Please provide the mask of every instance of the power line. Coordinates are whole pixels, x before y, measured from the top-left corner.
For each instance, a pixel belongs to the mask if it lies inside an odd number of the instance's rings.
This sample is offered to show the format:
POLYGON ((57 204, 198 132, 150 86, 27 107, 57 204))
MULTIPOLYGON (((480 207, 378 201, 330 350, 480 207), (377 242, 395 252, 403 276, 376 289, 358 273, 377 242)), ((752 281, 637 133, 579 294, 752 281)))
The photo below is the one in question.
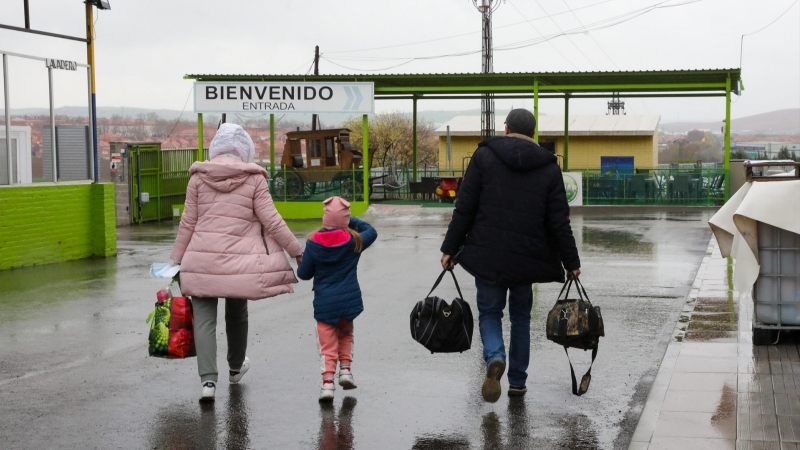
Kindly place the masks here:
MULTIPOLYGON (((299 66, 289 71, 291 73, 295 72, 295 71, 299 70, 304 66, 307 64, 304 62, 299 66)), ((313 58, 312 61, 313 63, 313 58)))
MULTIPOLYGON (((400 47, 416 45, 467 36, 481 33, 479 32, 470 32, 431 39, 400 44, 352 50, 325 52, 328 54, 354 53, 375 50, 380 50, 400 47)), ((526 21, 516 22, 509 24, 493 27, 493 29, 499 29, 511 27, 531 22, 526 19, 526 21)), ((580 7, 575 9, 576 10, 586 9, 616 0, 604 0, 602 1, 580 7)), ((532 19, 532 21, 545 20, 551 16, 546 16, 544 17, 532 19)), ((565 14, 568 12, 561 12, 553 15, 554 16, 565 14)))
MULTIPOLYGON (((619 70, 619 67, 603 48, 597 40, 593 36, 590 32, 587 32, 587 35, 594 41, 597 46, 603 53, 610 62, 619 70)), ((578 22, 582 27, 586 28, 585 26, 578 16, 574 11, 569 5, 566 0, 561 0, 569 10, 572 15, 578 22)))
MULTIPOLYGON (((617 70, 621 70, 619 66, 616 63, 605 50, 602 45, 598 42, 590 32, 585 33, 593 40, 596 45, 617 70)), ((585 28, 584 24, 579 17, 570 6, 566 0, 561 0, 567 8, 568 8, 572 15, 578 22, 581 26, 585 28)), ((639 101, 645 109, 649 116, 650 112, 649 109, 644 99, 640 98, 639 97, 639 101)))
MULTIPOLYGON (((511 5, 527 22, 536 31, 539 36, 544 37, 544 36, 533 24, 513 3, 509 1, 511 5)), ((548 40, 547 41, 554 50, 574 68, 577 69, 577 66, 562 53, 553 43, 548 40)))
MULTIPOLYGON (((543 43, 561 36, 565 36, 569 34, 587 33, 591 30, 600 30, 609 28, 627 22, 657 9, 669 8, 683 6, 704 1, 702 0, 687 0, 681 3, 666 5, 665 4, 673 0, 665 0, 653 5, 592 23, 587 26, 583 26, 540 38, 519 41, 495 47, 494 51, 507 51, 520 49, 543 43)), ((391 61, 406 60, 403 64, 419 60, 425 60, 465 56, 479 53, 483 50, 475 50, 447 54, 412 57, 373 57, 372 61, 391 61)), ((374 71, 387 70, 399 66, 399 65, 381 69, 358 69, 338 65, 351 70, 366 71, 374 71)), ((331 59, 342 60, 358 60, 355 58, 335 57, 325 59, 332 63, 331 59)))
MULTIPOLYGON (((669 5, 663 5, 672 0, 665 0, 657 4, 592 23, 586 27, 578 27, 565 32, 552 35, 546 39, 552 39, 563 35, 585 33, 594 30, 600 30, 609 28, 632 20, 657 9, 669 8, 688 5, 699 2, 704 0, 687 0, 681 3, 669 5)), ((498 50, 512 50, 538 44, 538 40, 534 39, 508 44, 498 50)))
MULTIPOLYGON (((578 51, 595 69, 599 70, 599 69, 587 55, 577 46, 569 35, 564 35, 567 39, 578 51)), ((556 26, 559 31, 563 33, 563 29, 559 25, 553 18, 550 18, 550 21, 556 26)), ((550 15, 539 2, 538 0, 533 0, 541 10, 545 12, 546 15, 550 15)))
POLYGON ((194 86, 192 86, 189 91, 189 93, 186 100, 182 110, 175 124, 170 132, 165 139, 165 140, 169 138, 174 131, 178 124, 179 124, 183 114, 184 113, 189 100, 194 89, 194 86))
POLYGON ((330 63, 339 67, 351 70, 362 71, 380 71, 387 70, 405 65, 410 63, 416 60, 416 57, 399 64, 387 67, 376 69, 363 69, 348 67, 337 63, 327 58, 320 56, 321 58, 330 63))
POLYGON ((740 46, 740 61, 739 68, 741 69, 742 65, 743 43, 744 36, 748 36, 756 34, 768 28, 775 23, 785 15, 794 5, 798 3, 798 0, 795 0, 788 8, 775 19, 765 26, 756 31, 749 33, 741 35, 740 46))

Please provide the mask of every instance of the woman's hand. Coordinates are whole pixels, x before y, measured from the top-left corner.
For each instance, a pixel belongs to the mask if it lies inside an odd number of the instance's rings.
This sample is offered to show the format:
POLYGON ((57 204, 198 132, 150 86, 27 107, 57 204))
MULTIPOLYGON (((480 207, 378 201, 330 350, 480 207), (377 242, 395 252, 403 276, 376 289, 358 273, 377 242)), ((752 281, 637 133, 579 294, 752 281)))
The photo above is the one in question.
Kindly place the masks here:
POLYGON ((579 268, 572 271, 568 271, 567 274, 568 279, 578 279, 581 273, 581 272, 580 268, 579 268))
POLYGON ((297 265, 300 266, 302 263, 302 255, 300 255, 295 258, 296 260, 297 265))

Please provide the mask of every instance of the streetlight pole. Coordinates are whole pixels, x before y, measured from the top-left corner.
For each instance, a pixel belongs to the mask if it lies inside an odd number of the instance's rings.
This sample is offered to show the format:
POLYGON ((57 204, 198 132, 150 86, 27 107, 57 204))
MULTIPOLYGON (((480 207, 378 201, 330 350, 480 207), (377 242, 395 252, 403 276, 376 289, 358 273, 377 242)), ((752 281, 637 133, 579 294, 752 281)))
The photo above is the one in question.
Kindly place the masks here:
POLYGON ((90 126, 92 133, 91 139, 94 173, 92 174, 94 182, 98 182, 99 159, 97 129, 96 85, 94 49, 94 32, 93 9, 93 3, 87 0, 85 5, 86 13, 87 47, 87 61, 91 75, 90 78, 91 101, 90 110, 91 108, 90 126))

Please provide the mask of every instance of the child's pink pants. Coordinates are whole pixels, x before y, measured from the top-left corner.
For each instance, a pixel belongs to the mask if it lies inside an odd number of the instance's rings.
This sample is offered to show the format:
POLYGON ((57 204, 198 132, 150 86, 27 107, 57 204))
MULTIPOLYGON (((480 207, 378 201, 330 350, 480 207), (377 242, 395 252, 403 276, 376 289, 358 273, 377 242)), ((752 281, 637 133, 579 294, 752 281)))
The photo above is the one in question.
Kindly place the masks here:
POLYGON ((335 326, 322 322, 317 321, 317 334, 319 343, 321 362, 321 368, 323 379, 333 379, 336 371, 337 361, 341 366, 349 367, 353 358, 353 345, 354 341, 353 330, 353 322, 342 319, 337 326, 335 326))

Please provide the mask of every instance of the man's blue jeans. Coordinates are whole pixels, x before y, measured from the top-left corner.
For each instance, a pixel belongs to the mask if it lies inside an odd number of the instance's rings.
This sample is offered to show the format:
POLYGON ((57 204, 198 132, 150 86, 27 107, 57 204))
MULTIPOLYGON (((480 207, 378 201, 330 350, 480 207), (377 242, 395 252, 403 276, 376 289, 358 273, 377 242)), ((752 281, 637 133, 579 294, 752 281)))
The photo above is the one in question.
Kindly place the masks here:
POLYGON ((531 312, 533 299, 532 290, 532 285, 509 287, 487 283, 476 278, 477 296, 477 304, 479 312, 479 327, 483 345, 483 355, 486 363, 497 358, 508 361, 508 377, 509 383, 514 386, 525 386, 530 354, 530 330, 531 312), (502 324, 503 310, 505 309, 507 294, 509 302, 509 313, 511 325, 511 333, 508 360, 506 358, 503 336, 502 324))

